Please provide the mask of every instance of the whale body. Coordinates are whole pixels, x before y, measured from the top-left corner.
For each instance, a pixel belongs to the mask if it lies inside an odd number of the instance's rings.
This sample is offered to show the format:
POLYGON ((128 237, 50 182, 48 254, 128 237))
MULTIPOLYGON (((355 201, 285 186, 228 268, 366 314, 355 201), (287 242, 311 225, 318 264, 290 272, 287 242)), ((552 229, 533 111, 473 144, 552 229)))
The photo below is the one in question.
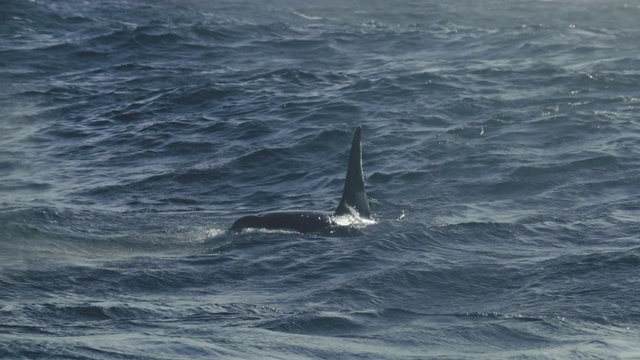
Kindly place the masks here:
POLYGON ((370 210, 365 191, 362 164, 361 133, 361 127, 357 127, 354 134, 350 152, 346 177, 342 197, 339 204, 333 213, 310 211, 291 211, 271 212, 254 215, 245 216, 235 221, 229 230, 238 232, 247 229, 291 230, 303 233, 313 233, 327 231, 340 226, 339 217, 346 215, 353 215, 363 219, 371 219, 370 210))

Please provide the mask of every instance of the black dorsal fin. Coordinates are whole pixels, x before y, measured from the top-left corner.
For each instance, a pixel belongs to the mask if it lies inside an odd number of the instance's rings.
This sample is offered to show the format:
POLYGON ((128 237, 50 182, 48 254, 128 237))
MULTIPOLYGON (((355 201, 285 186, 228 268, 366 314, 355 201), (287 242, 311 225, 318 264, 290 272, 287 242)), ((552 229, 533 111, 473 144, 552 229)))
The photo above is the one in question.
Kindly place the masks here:
POLYGON ((364 187, 364 180, 362 168, 361 133, 361 127, 357 127, 354 135, 350 152, 347 173, 343 192, 341 200, 335 212, 336 215, 343 215, 352 213, 350 208, 356 211, 360 217, 370 218, 370 211, 364 187))

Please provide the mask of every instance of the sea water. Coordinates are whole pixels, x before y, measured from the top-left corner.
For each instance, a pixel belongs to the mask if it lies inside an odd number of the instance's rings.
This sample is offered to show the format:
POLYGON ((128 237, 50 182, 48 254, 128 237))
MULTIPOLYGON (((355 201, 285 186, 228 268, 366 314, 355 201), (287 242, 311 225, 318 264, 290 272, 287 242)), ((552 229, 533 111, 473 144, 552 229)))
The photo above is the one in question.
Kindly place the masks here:
POLYGON ((0 0, 0 358, 92 359, 261 358, 486 359, 637 358, 640 354, 640 191, 640 1, 290 1, 46 1, 0 0), (332 211, 340 200, 351 137, 356 126, 362 126, 365 182, 375 223, 346 233, 304 235, 286 231, 231 233, 225 230, 240 216, 274 210, 332 211))

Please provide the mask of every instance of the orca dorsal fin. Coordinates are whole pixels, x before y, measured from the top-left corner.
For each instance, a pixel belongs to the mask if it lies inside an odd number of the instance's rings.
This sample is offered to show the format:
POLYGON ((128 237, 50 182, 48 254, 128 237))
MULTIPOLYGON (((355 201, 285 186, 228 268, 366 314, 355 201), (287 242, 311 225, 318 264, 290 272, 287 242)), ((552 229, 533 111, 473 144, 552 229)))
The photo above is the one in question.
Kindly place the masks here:
POLYGON ((361 133, 361 127, 357 127, 353 139, 350 152, 347 173, 343 192, 341 200, 335 212, 335 215, 343 215, 352 213, 350 208, 356 211, 360 217, 370 218, 370 211, 364 187, 364 180, 362 166, 361 133))

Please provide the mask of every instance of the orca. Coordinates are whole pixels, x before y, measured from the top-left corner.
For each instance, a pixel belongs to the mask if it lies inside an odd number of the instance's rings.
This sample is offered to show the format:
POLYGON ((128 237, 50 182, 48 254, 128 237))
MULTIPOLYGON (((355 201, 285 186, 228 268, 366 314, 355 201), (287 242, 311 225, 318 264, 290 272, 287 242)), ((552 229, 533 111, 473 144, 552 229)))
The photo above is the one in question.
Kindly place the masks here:
POLYGON ((328 231, 343 226, 340 217, 345 216, 355 216, 365 220, 371 219, 371 214, 365 191, 362 164, 361 127, 356 127, 351 146, 346 177, 341 200, 334 213, 309 211, 284 211, 245 216, 235 221, 229 230, 236 232, 240 232, 245 229, 289 230, 304 233, 316 233, 328 231))

